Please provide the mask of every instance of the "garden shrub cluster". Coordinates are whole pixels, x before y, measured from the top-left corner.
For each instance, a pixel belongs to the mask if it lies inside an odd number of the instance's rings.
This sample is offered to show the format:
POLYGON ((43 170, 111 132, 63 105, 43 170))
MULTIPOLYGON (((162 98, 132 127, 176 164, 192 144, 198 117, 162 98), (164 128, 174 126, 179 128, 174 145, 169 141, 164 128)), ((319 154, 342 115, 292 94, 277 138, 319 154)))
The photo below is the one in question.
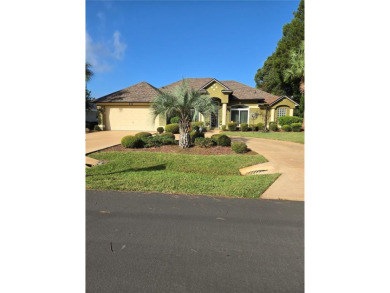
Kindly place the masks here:
POLYGON ((221 128, 222 131, 226 131, 226 125, 222 125, 221 128))
POLYGON ((231 139, 227 136, 223 134, 215 134, 211 136, 211 139, 219 146, 230 146, 231 144, 231 139))
POLYGON ((156 147, 158 147, 162 145, 172 145, 176 143, 175 140, 169 137, 164 136, 160 135, 156 135, 158 136, 154 136, 146 137, 142 138, 143 143, 145 148, 156 147))
POLYGON ((198 137, 196 138, 195 139, 195 145, 198 146, 205 148, 207 148, 212 147, 216 145, 215 141, 214 141, 210 138, 198 137))
POLYGON ((173 133, 169 132, 166 132, 159 135, 159 136, 172 139, 175 140, 175 135, 173 133))
POLYGON ((142 139, 142 138, 151 137, 152 135, 151 133, 147 132, 140 132, 136 134, 135 133, 135 137, 142 139))
POLYGON ((271 131, 275 131, 273 132, 279 131, 278 124, 275 122, 270 122, 269 124, 269 128, 271 131))
POLYGON ((300 132, 302 127, 302 123, 292 123, 291 126, 292 131, 295 132, 300 132))
POLYGON ((256 127, 259 129, 256 129, 260 131, 264 130, 264 123, 260 122, 256 124, 256 127))
POLYGON ((291 132, 292 129, 290 125, 283 125, 282 128, 283 131, 287 132, 291 132))
POLYGON ((235 122, 230 122, 227 124, 229 131, 236 131, 237 127, 237 123, 235 122))
POLYGON ((248 131, 248 127, 249 128, 247 123, 241 123, 240 128, 240 130, 245 132, 248 131))
POLYGON ((126 148, 141 148, 144 146, 144 142, 139 138, 135 136, 131 135, 123 137, 121 141, 121 145, 126 148))
POLYGON ((176 134, 180 133, 179 132, 179 124, 177 123, 173 123, 175 124, 169 124, 165 126, 165 130, 166 132, 170 132, 176 134))
POLYGON ((205 136, 203 132, 195 131, 196 130, 192 131, 191 130, 190 135, 191 143, 194 143, 196 138, 201 137, 203 137, 204 139, 205 136))
POLYGON ((231 145, 232 150, 237 153, 244 153, 248 151, 247 145, 245 143, 241 142, 233 142, 231 145))
POLYGON ((207 130, 206 126, 205 126, 203 121, 199 121, 197 122, 192 122, 191 125, 192 130, 199 131, 200 128, 202 128, 202 132, 206 132, 207 130))
POLYGON ((158 133, 160 134, 164 132, 164 128, 162 127, 158 127, 157 130, 158 133))
POLYGON ((93 129, 96 131, 101 131, 100 127, 97 125, 95 125, 93 129))
POLYGON ((278 120, 278 124, 282 126, 287 125, 291 126, 294 123, 302 123, 303 119, 303 118, 298 117, 294 116, 283 116, 276 119, 278 120))

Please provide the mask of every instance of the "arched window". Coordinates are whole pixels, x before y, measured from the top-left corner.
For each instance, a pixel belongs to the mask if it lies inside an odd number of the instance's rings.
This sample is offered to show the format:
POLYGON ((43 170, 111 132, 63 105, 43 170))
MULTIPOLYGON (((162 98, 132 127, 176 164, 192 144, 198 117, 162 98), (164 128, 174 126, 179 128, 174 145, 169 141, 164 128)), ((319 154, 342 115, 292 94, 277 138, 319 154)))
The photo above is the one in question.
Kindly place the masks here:
POLYGON ((242 123, 248 123, 249 125, 249 107, 245 105, 235 105, 237 106, 232 106, 230 109, 230 121, 233 121, 239 124, 239 125, 242 123))

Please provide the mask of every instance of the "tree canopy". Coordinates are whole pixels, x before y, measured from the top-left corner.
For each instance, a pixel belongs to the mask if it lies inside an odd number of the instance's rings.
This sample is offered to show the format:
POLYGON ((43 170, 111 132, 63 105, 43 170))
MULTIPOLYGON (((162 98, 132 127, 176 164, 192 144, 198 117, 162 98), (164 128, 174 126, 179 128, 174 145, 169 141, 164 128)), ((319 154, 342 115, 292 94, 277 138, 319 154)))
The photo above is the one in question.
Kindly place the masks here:
POLYGON ((86 61, 85 68, 85 82, 86 80, 85 92, 86 110, 90 110, 92 107, 92 103, 91 103, 93 98, 91 96, 91 90, 90 92, 87 88, 87 82, 90 81, 90 80, 94 74, 91 68, 92 66, 87 62, 86 61))
POLYGON ((301 45, 302 41, 304 41, 304 0, 301 0, 298 7, 297 11, 293 12, 294 16, 291 22, 283 26, 283 36, 279 41, 273 54, 267 58, 262 67, 258 69, 255 77, 256 87, 267 92, 277 95, 281 95, 294 96, 294 100, 300 103, 301 98, 300 87, 301 78, 296 77, 285 80, 284 77, 284 71, 290 67, 291 55, 291 51, 297 51, 301 45))

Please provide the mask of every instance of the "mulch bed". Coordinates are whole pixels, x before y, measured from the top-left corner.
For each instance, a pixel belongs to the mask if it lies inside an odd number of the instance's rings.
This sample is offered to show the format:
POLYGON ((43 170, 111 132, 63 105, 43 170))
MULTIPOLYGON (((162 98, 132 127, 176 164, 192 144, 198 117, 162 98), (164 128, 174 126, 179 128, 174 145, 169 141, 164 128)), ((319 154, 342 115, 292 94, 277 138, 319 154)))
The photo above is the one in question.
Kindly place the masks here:
POLYGON ((145 148, 135 149, 125 148, 120 145, 117 145, 112 147, 102 150, 103 152, 122 151, 126 152, 127 151, 140 151, 149 152, 172 153, 188 154, 197 155, 230 155, 234 154, 239 155, 257 155, 257 153, 251 150, 243 154, 237 154, 229 147, 216 146, 209 148, 202 148, 198 146, 194 146, 187 149, 182 149, 177 145, 165 145, 160 147, 150 148, 145 148))

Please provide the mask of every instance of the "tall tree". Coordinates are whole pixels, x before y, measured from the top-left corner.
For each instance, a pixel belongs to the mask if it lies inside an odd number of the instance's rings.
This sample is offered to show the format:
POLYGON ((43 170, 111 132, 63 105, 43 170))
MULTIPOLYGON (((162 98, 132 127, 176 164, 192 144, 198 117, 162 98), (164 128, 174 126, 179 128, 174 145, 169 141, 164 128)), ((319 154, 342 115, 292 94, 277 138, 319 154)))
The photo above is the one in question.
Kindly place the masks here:
POLYGON ((291 50, 290 53, 290 67, 284 70, 283 74, 284 76, 284 81, 287 82, 291 82, 295 80, 293 79, 299 79, 300 81, 300 85, 299 89, 301 94, 304 94, 304 79, 305 73, 304 52, 304 41, 302 41, 300 46, 298 50, 291 50))
POLYGON ((256 87, 270 93, 277 95, 281 95, 294 96, 294 100, 299 101, 301 95, 299 90, 300 80, 296 79, 288 81, 284 80, 283 71, 290 67, 290 51, 298 49, 301 43, 304 39, 304 0, 301 0, 297 10, 294 14, 293 20, 289 23, 283 26, 283 37, 278 41, 277 47, 272 55, 268 57, 261 68, 259 68, 255 76, 256 87))
POLYGON ((92 101, 91 93, 92 92, 87 89, 87 82, 90 81, 90 80, 94 74, 91 68, 92 67, 90 63, 86 62, 85 65, 85 78, 86 84, 85 88, 86 92, 85 91, 86 106, 86 110, 90 110, 92 107, 91 101, 92 101))
POLYGON ((151 107, 154 120, 159 115, 167 115, 168 117, 177 116, 179 117, 179 129, 180 133, 179 146, 182 148, 190 148, 190 136, 189 131, 191 120, 200 113, 207 115, 218 110, 217 109, 216 105, 208 95, 201 94, 193 88, 188 86, 188 82, 184 79, 181 84, 175 88, 172 92, 166 91, 161 91, 155 98, 151 107))

